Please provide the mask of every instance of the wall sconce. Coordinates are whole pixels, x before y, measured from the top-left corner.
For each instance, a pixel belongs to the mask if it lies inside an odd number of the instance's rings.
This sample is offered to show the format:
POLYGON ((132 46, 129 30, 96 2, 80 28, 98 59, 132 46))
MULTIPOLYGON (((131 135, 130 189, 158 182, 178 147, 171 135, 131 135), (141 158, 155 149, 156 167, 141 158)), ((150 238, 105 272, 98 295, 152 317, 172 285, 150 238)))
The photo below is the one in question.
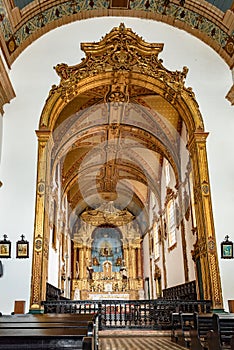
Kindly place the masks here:
POLYGON ((232 259, 233 257, 233 242, 231 241, 229 241, 229 237, 227 234, 225 237, 225 242, 224 240, 221 244, 221 258, 224 259, 232 259))

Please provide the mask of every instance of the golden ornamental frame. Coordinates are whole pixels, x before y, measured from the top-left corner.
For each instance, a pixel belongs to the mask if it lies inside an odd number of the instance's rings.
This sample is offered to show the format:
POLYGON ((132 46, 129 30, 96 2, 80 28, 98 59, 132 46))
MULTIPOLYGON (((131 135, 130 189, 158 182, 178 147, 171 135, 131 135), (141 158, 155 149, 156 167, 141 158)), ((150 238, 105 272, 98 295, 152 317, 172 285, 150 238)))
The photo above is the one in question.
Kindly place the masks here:
POLYGON ((192 89, 184 86, 185 79, 188 70, 185 66, 182 71, 171 72, 164 67, 158 57, 163 48, 163 44, 149 44, 122 24, 117 28, 115 28, 98 43, 88 43, 80 45, 87 56, 79 65, 70 67, 65 64, 56 65, 56 70, 61 80, 59 86, 53 86, 46 102, 41 116, 39 128, 37 132, 38 140, 38 159, 36 205, 32 274, 30 309, 40 311, 43 307, 41 301, 45 300, 46 286, 46 281, 48 273, 48 257, 49 227, 48 219, 45 215, 47 174, 50 170, 47 165, 49 163, 47 158, 50 153, 53 141, 51 137, 57 119, 63 110, 79 95, 90 90, 109 85, 110 89, 105 98, 110 99, 116 92, 121 93, 122 98, 127 102, 128 86, 135 85, 149 89, 169 102, 178 112, 186 124, 189 138, 188 144, 193 170, 193 186, 196 195, 195 202, 195 208, 197 223, 197 243, 193 253, 193 258, 195 262, 199 261, 202 288, 204 298, 212 301, 213 309, 223 309, 222 293, 217 254, 209 181, 209 176, 206 149, 206 140, 208 135, 205 131, 201 114, 192 89), (120 57, 123 53, 128 59, 123 62, 120 57), (212 250, 208 243, 212 241, 212 250), (117 43, 122 43, 118 47, 117 43))

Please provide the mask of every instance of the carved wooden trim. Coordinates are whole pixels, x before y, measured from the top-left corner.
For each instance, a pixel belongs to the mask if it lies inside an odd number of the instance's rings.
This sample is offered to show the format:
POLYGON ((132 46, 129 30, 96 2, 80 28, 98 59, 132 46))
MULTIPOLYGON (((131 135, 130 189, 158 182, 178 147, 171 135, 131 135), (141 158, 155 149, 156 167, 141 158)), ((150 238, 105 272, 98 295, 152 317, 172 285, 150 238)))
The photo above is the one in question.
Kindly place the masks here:
POLYGON ((15 93, 13 88, 9 77, 2 59, 0 55, 0 112, 3 116, 4 112, 3 108, 4 104, 9 103, 15 97, 15 93))
POLYGON ((234 104, 234 85, 233 85, 226 96, 226 98, 233 106, 234 104))

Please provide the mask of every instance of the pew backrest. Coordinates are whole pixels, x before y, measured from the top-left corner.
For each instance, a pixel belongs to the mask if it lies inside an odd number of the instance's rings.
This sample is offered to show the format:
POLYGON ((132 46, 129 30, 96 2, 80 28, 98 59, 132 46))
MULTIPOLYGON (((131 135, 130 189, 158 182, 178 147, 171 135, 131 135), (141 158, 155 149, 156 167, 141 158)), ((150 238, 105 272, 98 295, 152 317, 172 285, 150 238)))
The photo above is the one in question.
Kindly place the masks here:
POLYGON ((233 312, 232 314, 228 313, 230 314, 214 314, 213 317, 213 322, 214 332, 216 332, 219 336, 221 346, 223 346, 226 344, 231 344, 231 340, 234 335, 234 316, 233 312))
POLYGON ((49 343, 54 341, 58 344, 67 340, 74 343, 77 349, 97 349, 98 345, 98 333, 96 328, 97 314, 82 314, 70 315, 66 314, 46 315, 34 315, 29 314, 25 315, 18 315, 0 316, 0 349, 5 349, 5 345, 6 347, 9 341, 12 346, 15 344, 21 344, 21 346, 34 346, 35 341, 37 340, 39 344, 45 342, 49 343))
POLYGON ((203 314, 195 313, 194 316, 194 329, 197 329, 198 336, 202 341, 205 340, 206 340, 207 334, 209 331, 213 330, 213 313, 207 313, 203 314))

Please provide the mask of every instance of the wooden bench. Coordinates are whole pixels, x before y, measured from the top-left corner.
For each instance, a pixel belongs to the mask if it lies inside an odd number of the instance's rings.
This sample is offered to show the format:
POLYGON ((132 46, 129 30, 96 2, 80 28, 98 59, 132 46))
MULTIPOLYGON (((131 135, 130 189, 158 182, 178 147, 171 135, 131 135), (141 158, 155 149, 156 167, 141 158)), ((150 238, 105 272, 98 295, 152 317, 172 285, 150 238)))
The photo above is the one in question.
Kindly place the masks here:
POLYGON ((193 327, 190 331, 190 340, 191 338, 190 349, 193 350, 201 350, 206 349, 208 348, 207 339, 207 335, 213 328, 213 314, 211 313, 203 313, 205 314, 194 313, 194 325, 193 327))
POLYGON ((172 323, 171 340, 176 343, 183 346, 188 347, 186 348, 190 347, 190 340, 191 342, 190 335, 190 331, 193 326, 194 320, 194 314, 192 313, 184 313, 181 312, 177 313, 172 313, 172 323))
POLYGON ((213 317, 213 330, 208 333, 207 337, 208 349, 211 350, 224 350, 229 349, 234 350, 234 315, 233 313, 231 314, 214 314, 213 317))
POLYGON ((73 349, 94 350, 98 347, 97 339, 96 320, 97 314, 62 314, 30 315, 20 315, 4 316, 0 317, 0 349, 4 350, 29 349, 73 349))

